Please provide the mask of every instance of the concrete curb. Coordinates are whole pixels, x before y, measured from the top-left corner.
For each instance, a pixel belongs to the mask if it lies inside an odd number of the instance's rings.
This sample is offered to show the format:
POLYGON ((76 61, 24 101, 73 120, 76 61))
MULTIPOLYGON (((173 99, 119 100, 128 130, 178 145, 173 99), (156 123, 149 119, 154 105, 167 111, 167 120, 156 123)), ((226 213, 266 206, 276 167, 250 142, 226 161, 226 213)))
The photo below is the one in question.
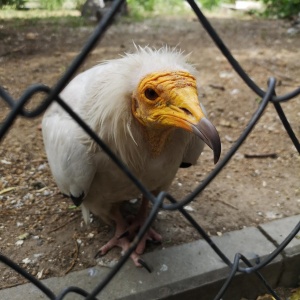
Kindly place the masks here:
MULTIPOLYGON (((214 298, 229 274, 229 269, 204 240, 194 242, 149 253, 142 256, 155 268, 151 275, 142 269, 135 268, 131 262, 127 262, 116 276, 99 295, 97 299, 112 300, 123 300, 182 299, 194 299, 209 300, 214 298)), ((287 236, 300 220, 300 214, 261 225, 257 228, 252 227, 227 233, 220 237, 213 237, 214 241, 227 257, 232 261, 236 253, 241 253, 253 263, 258 257, 262 260, 268 256, 277 246, 287 236)), ((291 242, 283 252, 261 271, 262 275, 266 278, 271 286, 294 286, 300 281, 300 233, 291 242)), ((94 268, 71 273, 64 277, 47 279, 42 282, 57 294, 69 286, 77 286, 91 292, 96 286, 109 272, 108 268, 98 266, 94 268)), ((224 299, 240 299, 244 297, 251 299, 266 292, 264 287, 254 274, 249 275, 237 274, 231 283, 224 299)), ((27 284, 0 291, 0 300, 32 300, 49 299, 31 284, 27 284)), ((72 294, 63 300, 82 300, 83 297, 72 294)))

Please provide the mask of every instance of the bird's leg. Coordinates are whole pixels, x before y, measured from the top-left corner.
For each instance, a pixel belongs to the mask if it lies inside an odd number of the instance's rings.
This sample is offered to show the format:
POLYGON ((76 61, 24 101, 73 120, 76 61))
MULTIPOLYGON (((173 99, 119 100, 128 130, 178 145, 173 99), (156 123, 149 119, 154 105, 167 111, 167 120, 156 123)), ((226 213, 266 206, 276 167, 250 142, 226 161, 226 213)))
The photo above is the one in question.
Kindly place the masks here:
MULTIPOLYGON (((137 214, 137 215, 132 221, 130 225, 119 237, 120 241, 121 240, 125 237, 129 236, 130 239, 133 239, 136 233, 146 220, 148 215, 148 207, 149 201, 143 196, 142 200, 141 205, 137 214)), ((160 242, 161 242, 162 238, 160 234, 159 234, 152 228, 150 228, 143 237, 141 241, 139 243, 136 249, 136 253, 138 254, 142 254, 144 252, 146 244, 147 241, 160 242)))
MULTIPOLYGON (((128 238, 124 238, 120 239, 120 235, 126 231, 128 227, 127 223, 124 219, 119 209, 119 207, 117 207, 113 210, 112 215, 111 215, 116 224, 115 233, 112 239, 109 240, 106 244, 102 246, 98 252, 95 257, 96 258, 103 256, 110 250, 115 247, 118 247, 122 249, 122 253, 124 253, 128 250, 131 245, 131 244, 128 238)), ((144 267, 149 271, 150 271, 148 266, 147 265, 140 257, 136 252, 131 253, 131 258, 136 266, 140 267, 144 267)))
MULTIPOLYGON (((97 257, 105 255, 108 251, 115 247, 119 247, 122 249, 122 253, 124 253, 131 247, 131 242, 139 229, 144 223, 148 215, 148 207, 149 201, 143 196, 139 210, 136 217, 134 218, 129 226, 123 217, 118 207, 114 208, 112 212, 111 216, 115 223, 116 224, 115 233, 112 239, 107 242, 104 246, 102 246, 96 256, 97 257)), ((150 228, 143 237, 137 246, 135 251, 131 254, 131 258, 136 266, 145 268, 151 273, 149 266, 139 257, 144 251, 146 244, 148 240, 156 242, 160 242, 162 238, 154 229, 150 228)))

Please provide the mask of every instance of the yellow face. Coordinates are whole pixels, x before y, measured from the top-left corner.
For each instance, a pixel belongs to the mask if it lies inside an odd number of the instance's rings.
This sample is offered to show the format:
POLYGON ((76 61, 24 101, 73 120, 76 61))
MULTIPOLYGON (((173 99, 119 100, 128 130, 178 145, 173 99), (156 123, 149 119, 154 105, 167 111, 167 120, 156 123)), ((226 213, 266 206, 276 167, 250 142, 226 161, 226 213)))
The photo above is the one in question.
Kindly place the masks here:
POLYGON ((140 123, 148 128, 162 128, 173 127, 182 128, 192 132, 191 123, 197 124, 204 115, 199 104, 195 78, 189 73, 181 71, 175 71, 177 72, 153 73, 146 76, 140 83, 136 92, 133 96, 132 107, 133 114, 140 123))
POLYGON ((132 97, 132 112, 134 117, 149 131, 162 132, 174 128, 181 128, 187 131, 192 132, 197 135, 215 151, 215 162, 219 159, 221 149, 219 136, 215 128, 205 117, 199 103, 196 84, 196 80, 190 73, 182 71, 174 71, 172 72, 163 72, 151 73, 141 80, 137 88, 132 97))

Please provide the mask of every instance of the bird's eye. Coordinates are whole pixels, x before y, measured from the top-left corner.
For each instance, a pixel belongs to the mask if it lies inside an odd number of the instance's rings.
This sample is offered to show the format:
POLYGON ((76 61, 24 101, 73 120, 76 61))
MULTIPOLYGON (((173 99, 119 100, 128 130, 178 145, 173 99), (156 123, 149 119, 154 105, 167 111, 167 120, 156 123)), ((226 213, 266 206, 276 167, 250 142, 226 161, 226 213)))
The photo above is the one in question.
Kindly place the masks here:
POLYGON ((155 92, 156 91, 150 88, 147 88, 144 93, 147 99, 152 100, 154 100, 158 98, 158 94, 155 92))

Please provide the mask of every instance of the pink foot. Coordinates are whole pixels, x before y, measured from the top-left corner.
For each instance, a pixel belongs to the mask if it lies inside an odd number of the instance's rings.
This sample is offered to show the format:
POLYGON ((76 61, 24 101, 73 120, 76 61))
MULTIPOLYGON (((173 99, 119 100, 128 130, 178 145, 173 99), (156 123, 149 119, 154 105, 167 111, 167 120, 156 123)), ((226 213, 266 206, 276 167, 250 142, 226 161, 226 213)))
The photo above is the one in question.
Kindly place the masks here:
MULTIPOLYGON (((106 253, 114 247, 118 247, 122 249, 122 253, 124 253, 129 249, 131 245, 131 241, 136 237, 136 234, 139 229, 144 223, 147 217, 148 201, 143 197, 139 211, 136 217, 131 219, 129 227, 127 223, 123 218, 118 208, 112 212, 112 217, 116 224, 116 231, 114 237, 103 246, 100 249, 95 258, 105 255, 106 253)), ((141 259, 140 255, 144 252, 146 245, 147 241, 157 242, 161 242, 162 238, 154 229, 150 228, 138 244, 135 250, 131 255, 131 258, 137 267, 144 267, 150 272, 152 271, 145 262, 141 259)))
MULTIPOLYGON (((120 239, 115 235, 114 237, 103 246, 100 249, 94 258, 98 258, 105 255, 109 251, 114 247, 118 247, 122 249, 122 254, 123 254, 128 250, 131 245, 131 244, 127 238, 124 238, 120 239)), ((153 271, 151 269, 140 256, 140 255, 135 252, 133 252, 130 256, 134 263, 136 267, 143 267, 148 270, 149 274, 153 271)))
MULTIPOLYGON (((141 255, 144 251, 146 246, 146 242, 149 241, 156 243, 160 243, 162 240, 162 236, 158 233, 152 228, 150 228, 145 234, 142 239, 137 246, 137 247, 135 251, 136 253, 141 255)), ((130 225, 129 226, 124 233, 121 234, 118 238, 119 240, 123 240, 124 238, 128 238, 129 240, 133 240, 141 226, 144 224, 144 220, 142 220, 138 217, 134 218, 136 219, 131 219, 131 221, 129 221, 130 225)))

